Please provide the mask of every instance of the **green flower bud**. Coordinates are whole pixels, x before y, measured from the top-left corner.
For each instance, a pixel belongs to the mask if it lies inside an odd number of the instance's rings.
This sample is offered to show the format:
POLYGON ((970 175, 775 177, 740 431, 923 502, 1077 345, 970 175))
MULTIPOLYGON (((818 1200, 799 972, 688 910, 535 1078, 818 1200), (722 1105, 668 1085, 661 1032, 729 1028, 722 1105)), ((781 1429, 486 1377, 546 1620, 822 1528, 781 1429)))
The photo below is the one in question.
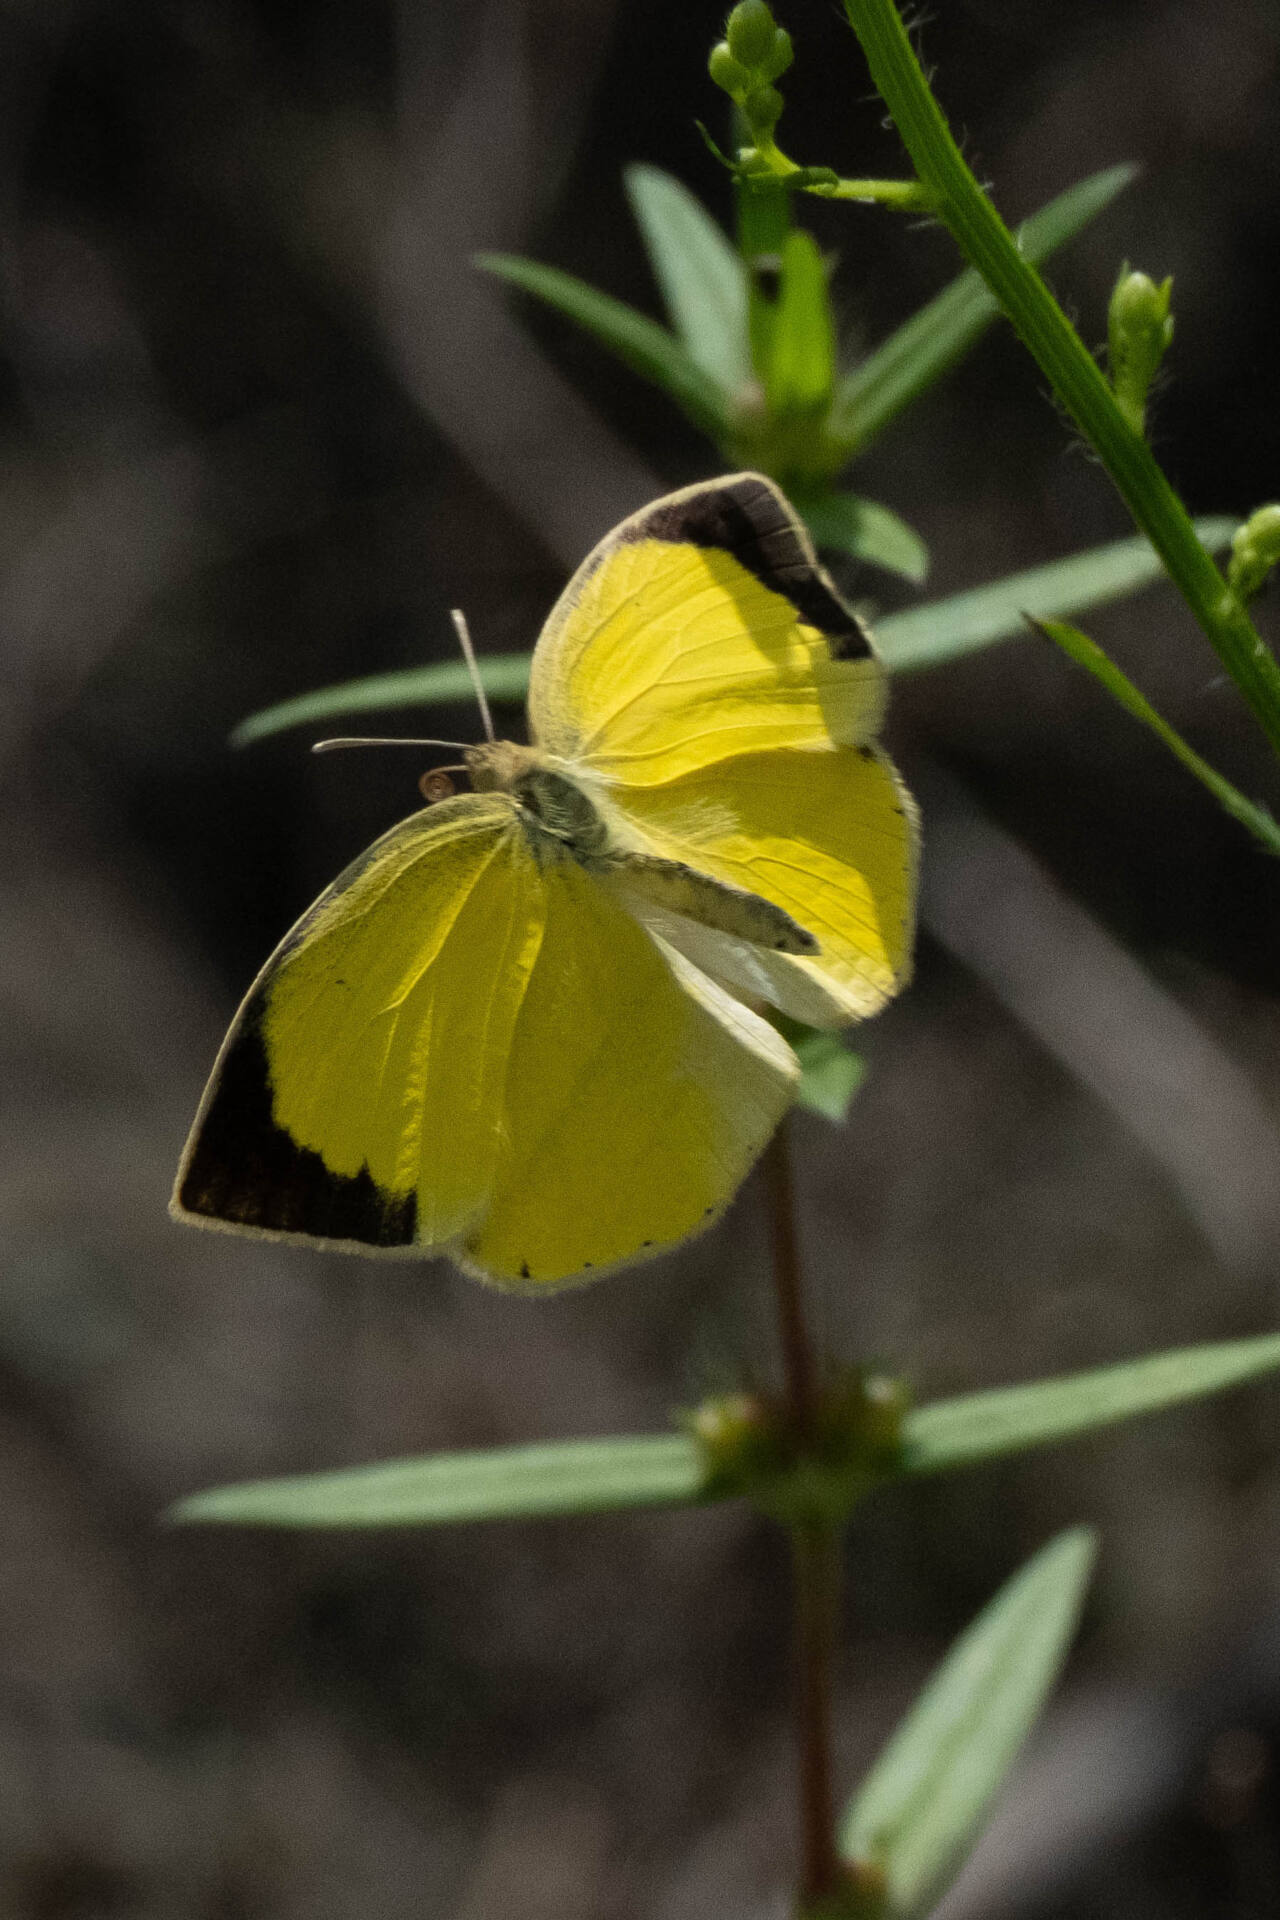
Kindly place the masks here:
POLYGON ((1267 504, 1257 509, 1238 530, 1232 540, 1232 557, 1228 571, 1229 585, 1242 602, 1250 601, 1261 589, 1273 568, 1280 562, 1280 504, 1267 504))
POLYGON ((684 1424, 699 1448, 708 1483, 726 1491, 745 1492, 756 1482, 776 1476, 784 1466, 777 1418, 767 1404, 753 1394, 738 1392, 705 1402, 684 1417, 684 1424))
POLYGON ((773 44, 768 55, 759 66, 764 79, 771 82, 775 80, 792 65, 794 57, 791 37, 787 31, 778 27, 774 34, 773 44))
POLYGON ((903 1422, 910 1407, 910 1392, 901 1380, 876 1372, 854 1367, 832 1386, 826 1398, 825 1415, 833 1439, 841 1448, 871 1464, 894 1454, 900 1443, 903 1422))
POLYGON ((1109 359, 1111 379, 1115 397, 1136 431, 1143 432, 1147 399, 1153 381, 1173 337, 1174 321, 1170 311, 1172 279, 1168 278, 1158 285, 1147 275, 1124 266, 1111 297, 1109 313, 1109 359))
POLYGON ((739 99, 752 87, 753 75, 735 59, 727 42, 721 41, 712 50, 708 60, 708 69, 711 80, 732 98, 739 99))
POLYGON ((739 1450, 744 1436, 759 1431, 763 1418, 761 1405, 755 1397, 745 1393, 733 1393, 702 1403, 689 1414, 689 1425, 696 1438, 712 1452, 726 1453, 739 1450))
POLYGON ((774 47, 775 23, 766 0, 740 0, 729 15, 726 24, 726 39, 732 54, 744 67, 758 69, 768 60, 774 47))
POLYGON ((743 113, 752 132, 760 139, 767 139, 772 133, 783 110, 784 104, 782 95, 771 85, 756 86, 741 102, 743 113))

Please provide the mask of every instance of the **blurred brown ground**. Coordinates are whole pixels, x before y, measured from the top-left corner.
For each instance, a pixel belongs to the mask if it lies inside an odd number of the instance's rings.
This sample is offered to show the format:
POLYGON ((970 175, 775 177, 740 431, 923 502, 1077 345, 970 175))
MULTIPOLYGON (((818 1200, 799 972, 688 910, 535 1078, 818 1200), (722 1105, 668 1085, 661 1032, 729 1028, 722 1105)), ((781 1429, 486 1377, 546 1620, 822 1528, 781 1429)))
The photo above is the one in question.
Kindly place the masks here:
MULTIPOLYGON (((528 251, 651 303, 618 172, 632 158, 668 166, 726 214, 726 188, 692 126, 716 110, 701 71, 720 14, 668 0, 446 0, 289 8, 261 0, 5 0, 0 15, 0 194, 5 432, 0 457, 0 1008, 0 1920, 409 1920, 670 1920, 783 1913, 789 1841, 783 1558, 742 1510, 363 1539, 172 1534, 155 1521, 177 1493, 225 1480, 524 1437, 662 1426, 669 1408, 760 1364, 771 1341, 756 1196, 714 1237, 638 1275, 538 1306, 488 1295, 437 1265, 393 1272, 180 1231, 164 1215, 172 1169, 222 1028, 259 959, 324 880, 416 798, 398 759, 310 762, 298 737, 234 757, 225 734, 245 711, 310 686, 451 654, 447 608, 464 604, 482 650, 526 646, 571 562, 625 510, 711 468, 708 453, 666 407, 565 328, 513 305, 467 265, 482 246, 528 251)), ((900 687, 891 737, 926 806, 927 923, 913 992, 864 1035, 871 1077, 847 1130, 797 1122, 805 1249, 830 1344, 903 1370, 923 1397, 1274 1326, 1280 1218, 1275 872, 1170 761, 1062 661, 1024 642, 900 687)), ((949 1915, 1255 1917, 1280 1904, 1280 1453, 1275 1393, 1259 1388, 1100 1440, 873 1503, 855 1528, 841 1762, 861 1768, 947 1640, 1034 1545, 1081 1517, 1104 1527, 1103 1569, 1071 1680, 949 1915)), ((1091 341, 1119 260, 1175 276, 1178 333, 1156 441, 1195 510, 1242 512, 1277 492, 1280 12, 1266 0, 1150 0, 1059 9, 1034 0, 950 0, 925 29, 945 103, 1012 217, 1105 163, 1137 158, 1145 176, 1053 273, 1091 341)), ((937 594, 1127 531, 1102 474, 1078 453, 1011 338, 994 336, 855 475, 931 538, 937 594)), ((1089 622, 1155 700, 1233 779, 1275 802, 1276 773, 1188 616, 1161 590, 1089 622)), ((784 130, 801 157, 867 171, 899 167, 836 9, 797 0, 783 14, 800 47, 784 130)), ((880 337, 953 271, 946 238, 878 213, 812 206, 812 226, 843 259, 837 284, 849 349, 880 337)), ((904 590, 869 573, 850 588, 892 606, 904 590)))

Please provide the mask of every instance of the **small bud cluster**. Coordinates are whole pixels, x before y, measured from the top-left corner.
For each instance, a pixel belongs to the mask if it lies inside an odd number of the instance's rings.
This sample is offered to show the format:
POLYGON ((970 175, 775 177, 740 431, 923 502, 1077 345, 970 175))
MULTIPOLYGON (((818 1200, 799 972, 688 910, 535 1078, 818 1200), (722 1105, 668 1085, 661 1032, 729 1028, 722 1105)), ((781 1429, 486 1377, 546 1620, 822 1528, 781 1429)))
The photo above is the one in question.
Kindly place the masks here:
POLYGON ((809 1433, 797 1434, 789 1407, 765 1395, 736 1393, 705 1402, 685 1418, 704 1458, 708 1486, 720 1493, 750 1497, 765 1511, 788 1521, 819 1514, 844 1519, 855 1503, 886 1472, 896 1468, 910 1398, 901 1382, 873 1371, 855 1368, 842 1373, 823 1387, 809 1433))
POLYGON ((1233 536, 1228 582, 1237 598, 1246 603, 1257 595, 1280 560, 1280 504, 1269 503, 1257 509, 1233 536))
POLYGON ((740 0, 728 16, 724 39, 712 49, 708 64, 711 79, 737 104, 756 143, 769 142, 784 106, 782 95, 773 83, 792 63, 793 53, 790 35, 776 24, 766 0, 740 0))
POLYGON ((1170 311, 1172 280, 1169 276, 1159 285, 1144 273, 1123 267, 1112 295, 1109 312, 1109 366, 1115 397, 1136 432, 1143 433, 1149 391, 1173 337, 1174 321, 1170 311))

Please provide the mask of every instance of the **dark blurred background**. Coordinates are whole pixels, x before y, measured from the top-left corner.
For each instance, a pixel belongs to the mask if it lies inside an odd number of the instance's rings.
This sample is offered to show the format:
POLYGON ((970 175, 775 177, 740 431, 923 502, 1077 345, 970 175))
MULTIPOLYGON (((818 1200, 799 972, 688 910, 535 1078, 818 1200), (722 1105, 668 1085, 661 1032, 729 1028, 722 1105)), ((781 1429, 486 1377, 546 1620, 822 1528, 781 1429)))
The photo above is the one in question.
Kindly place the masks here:
MULTIPOLYGON (((718 110, 703 67, 720 12, 680 0, 314 0, 5 0, 0 11, 0 245, 3 261, 0 1178, 0 1915, 6 1920, 682 1919, 783 1914, 791 1839, 783 1559, 775 1538, 743 1509, 372 1538, 166 1533, 155 1517, 177 1494, 209 1483, 519 1438, 662 1427, 670 1408, 769 1364, 771 1337, 758 1197, 749 1188, 715 1236, 634 1275, 540 1305, 491 1295, 439 1265, 392 1270, 179 1230, 164 1215, 172 1171, 222 1029, 257 963, 321 884, 417 798, 398 756, 309 759, 303 736, 233 755, 226 732, 247 711, 310 686, 453 655, 447 608, 464 605, 482 651, 526 647, 571 564, 621 514, 716 463, 669 407, 559 322, 521 309, 468 263, 485 246, 531 253, 653 307, 618 175, 635 158, 669 167, 727 218, 727 186, 692 124, 718 110)), ((925 927, 914 989, 863 1035, 870 1078, 846 1129, 796 1121, 805 1253, 831 1347, 891 1364, 926 1397, 1275 1326, 1280 1222, 1276 871, 1163 753, 1058 656, 1024 641, 899 686, 890 738, 926 809, 925 927)), ((1067 1684, 946 1914, 1043 1920, 1273 1915, 1280 1900, 1280 1401, 1257 1388, 1070 1448, 879 1499, 857 1521, 840 1711, 843 1769, 860 1771, 948 1640, 1028 1552, 1070 1521, 1102 1524, 1102 1568, 1067 1684)), ((1280 10, 1269 0, 946 0, 924 42, 970 156, 1013 218, 1108 162, 1137 159, 1144 177, 1052 270, 1087 339, 1098 342, 1120 259, 1174 279, 1178 331, 1155 440, 1194 509, 1242 512, 1277 493, 1280 10)), ((995 333, 853 476, 929 536, 937 595, 1125 533, 1125 515, 1010 336, 995 333)), ((1193 741, 1246 789, 1276 801, 1277 771, 1182 605, 1160 589, 1086 622, 1193 741)), ((850 173, 901 167, 837 8, 793 0, 786 145, 850 173)), ((836 286, 848 356, 880 338, 955 270, 947 237, 873 209, 804 208, 841 263, 836 286)), ((889 608, 912 596, 870 571, 846 584, 889 608)), ((475 731, 464 708, 431 727, 475 731)))

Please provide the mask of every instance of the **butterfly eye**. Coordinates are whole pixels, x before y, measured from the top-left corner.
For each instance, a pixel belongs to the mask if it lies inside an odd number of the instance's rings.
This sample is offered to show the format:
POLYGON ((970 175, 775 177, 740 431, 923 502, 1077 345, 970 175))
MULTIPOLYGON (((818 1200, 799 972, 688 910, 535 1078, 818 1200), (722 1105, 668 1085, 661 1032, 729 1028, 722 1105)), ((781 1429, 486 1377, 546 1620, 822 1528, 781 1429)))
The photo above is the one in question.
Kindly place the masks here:
POLYGON ((453 796, 456 792, 455 784, 446 771, 436 769, 424 773, 419 780, 419 790, 428 804, 432 804, 453 796))

